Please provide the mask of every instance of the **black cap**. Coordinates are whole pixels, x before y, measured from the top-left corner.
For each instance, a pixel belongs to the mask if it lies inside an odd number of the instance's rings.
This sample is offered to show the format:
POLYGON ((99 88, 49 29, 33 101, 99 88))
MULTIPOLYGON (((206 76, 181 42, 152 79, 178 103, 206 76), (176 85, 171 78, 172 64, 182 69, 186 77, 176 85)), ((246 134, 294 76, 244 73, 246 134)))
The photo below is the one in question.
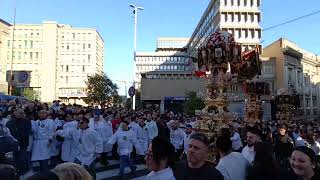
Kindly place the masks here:
POLYGON ((316 156, 315 152, 311 149, 305 146, 296 146, 298 147, 294 148, 294 151, 299 151, 307 155, 311 160, 311 162, 315 162, 316 160, 316 156))

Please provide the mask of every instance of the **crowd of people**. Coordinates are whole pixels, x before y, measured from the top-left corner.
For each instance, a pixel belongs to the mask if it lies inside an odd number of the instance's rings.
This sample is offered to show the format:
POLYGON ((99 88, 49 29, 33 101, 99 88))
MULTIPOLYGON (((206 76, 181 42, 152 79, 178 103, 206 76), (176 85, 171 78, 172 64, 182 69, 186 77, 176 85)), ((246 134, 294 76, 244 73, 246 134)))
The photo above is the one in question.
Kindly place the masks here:
POLYGON ((96 164, 99 163, 104 166, 108 166, 110 159, 120 159, 119 177, 125 178, 125 168, 129 167, 131 171, 130 176, 133 177, 137 169, 135 162, 145 163, 150 172, 145 178, 152 180, 192 180, 196 179, 211 180, 252 180, 287 179, 320 180, 319 162, 320 152, 320 122, 314 121, 302 121, 292 122, 288 125, 278 124, 274 122, 265 122, 252 125, 248 125, 239 120, 233 120, 212 137, 197 130, 198 117, 169 112, 160 115, 158 111, 150 109, 129 110, 121 107, 100 108, 96 106, 85 107, 80 105, 62 104, 58 101, 54 101, 52 105, 35 101, 28 102, 21 104, 16 101, 12 100, 0 112, 0 179, 14 179, 24 175, 34 166, 38 166, 40 171, 27 179, 58 179, 62 180, 81 179, 87 180, 96 178, 96 164), (12 152, 12 159, 7 156, 12 152))

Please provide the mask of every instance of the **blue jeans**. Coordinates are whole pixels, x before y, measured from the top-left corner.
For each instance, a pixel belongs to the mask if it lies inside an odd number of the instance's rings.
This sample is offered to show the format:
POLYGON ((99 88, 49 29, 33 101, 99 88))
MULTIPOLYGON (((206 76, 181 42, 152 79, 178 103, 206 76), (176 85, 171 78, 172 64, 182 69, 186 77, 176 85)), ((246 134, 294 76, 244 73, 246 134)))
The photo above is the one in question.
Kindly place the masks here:
POLYGON ((134 166, 129 155, 121 155, 120 158, 120 171, 119 175, 122 176, 124 175, 124 170, 126 166, 129 166, 131 170, 132 173, 134 173, 136 169, 136 166, 134 166))

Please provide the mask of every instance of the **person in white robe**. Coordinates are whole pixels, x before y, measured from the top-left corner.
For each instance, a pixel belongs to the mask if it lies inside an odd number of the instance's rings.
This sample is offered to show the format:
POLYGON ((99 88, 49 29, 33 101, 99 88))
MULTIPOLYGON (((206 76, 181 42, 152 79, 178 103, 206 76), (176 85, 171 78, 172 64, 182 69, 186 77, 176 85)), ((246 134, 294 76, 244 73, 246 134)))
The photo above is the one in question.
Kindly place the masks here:
POLYGON ((177 161, 179 159, 181 154, 183 150, 183 149, 184 131, 180 128, 179 127, 179 122, 180 121, 176 120, 172 122, 169 127, 170 131, 170 141, 173 145, 175 148, 176 153, 176 157, 177 161))
POLYGON ((39 120, 34 121, 30 122, 32 123, 32 131, 33 137, 32 152, 31 161, 38 161, 40 165, 40 171, 44 171, 48 170, 48 160, 50 159, 51 155, 51 148, 54 136, 55 129, 55 125, 53 121, 51 119, 47 119, 48 117, 48 112, 44 110, 42 110, 38 112, 39 120))
POLYGON ((187 123, 186 128, 184 132, 183 147, 183 151, 182 158, 180 159, 186 160, 187 158, 187 152, 189 148, 189 146, 190 136, 191 136, 193 132, 192 125, 188 124, 187 123))
MULTIPOLYGON (((77 147, 75 146, 76 142, 75 143, 71 136, 67 136, 63 137, 64 141, 63 139, 61 150, 61 157, 62 161, 67 162, 74 162, 77 151, 77 147)), ((72 119, 73 118, 71 114, 69 113, 68 112, 65 116, 65 123, 62 127, 63 130, 66 131, 70 129, 76 129, 78 125, 78 122, 72 119)))
POLYGON ((115 144, 117 141, 118 147, 117 151, 120 157, 120 170, 119 174, 122 178, 124 174, 124 170, 127 165, 130 167, 131 171, 131 172, 133 175, 136 169, 136 166, 134 166, 131 160, 130 155, 131 154, 133 150, 133 146, 136 144, 137 140, 136 134, 131 130, 128 128, 129 122, 127 121, 123 121, 121 124, 122 130, 117 130, 115 134, 110 138, 109 143, 111 144, 115 144))
POLYGON ((108 164, 107 158, 107 154, 112 151, 112 145, 108 143, 109 140, 113 134, 112 125, 112 124, 107 117, 106 115, 105 118, 107 119, 104 119, 102 115, 98 116, 99 115, 94 114, 93 119, 93 121, 90 121, 89 126, 89 127, 94 129, 98 132, 101 137, 103 141, 103 152, 101 155, 101 164, 106 165, 108 164))
POLYGON ((95 180, 96 176, 95 167, 95 162, 96 158, 100 158, 101 154, 103 151, 103 141, 99 133, 94 129, 89 127, 89 119, 88 119, 84 117, 79 123, 79 128, 75 129, 61 130, 57 131, 57 133, 55 134, 65 137, 67 136, 72 137, 78 148, 78 152, 76 155, 75 159, 75 163, 79 164, 85 168, 91 175, 95 180))
POLYGON ((142 116, 140 119, 139 117, 139 123, 137 129, 137 142, 135 146, 137 155, 138 155, 142 156, 142 160, 146 154, 148 147, 148 130, 146 125, 145 120, 142 116))
POLYGON ((152 119, 151 113, 148 113, 147 116, 147 121, 145 122, 147 126, 148 132, 148 145, 151 144, 153 138, 157 137, 158 135, 158 128, 156 122, 153 120, 152 119))

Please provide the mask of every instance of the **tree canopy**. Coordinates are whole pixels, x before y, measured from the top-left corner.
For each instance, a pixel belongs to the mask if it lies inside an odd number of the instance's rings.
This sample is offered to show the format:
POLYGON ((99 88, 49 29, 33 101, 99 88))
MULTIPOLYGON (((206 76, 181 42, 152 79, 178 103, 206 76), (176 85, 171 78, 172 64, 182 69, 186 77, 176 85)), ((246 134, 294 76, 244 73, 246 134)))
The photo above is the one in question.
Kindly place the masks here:
POLYGON ((87 96, 86 101, 89 103, 94 103, 103 106, 106 104, 112 103, 114 98, 118 95, 118 89, 117 85, 113 83, 111 79, 105 74, 94 74, 96 75, 88 76, 88 80, 86 81, 87 89, 87 96))

